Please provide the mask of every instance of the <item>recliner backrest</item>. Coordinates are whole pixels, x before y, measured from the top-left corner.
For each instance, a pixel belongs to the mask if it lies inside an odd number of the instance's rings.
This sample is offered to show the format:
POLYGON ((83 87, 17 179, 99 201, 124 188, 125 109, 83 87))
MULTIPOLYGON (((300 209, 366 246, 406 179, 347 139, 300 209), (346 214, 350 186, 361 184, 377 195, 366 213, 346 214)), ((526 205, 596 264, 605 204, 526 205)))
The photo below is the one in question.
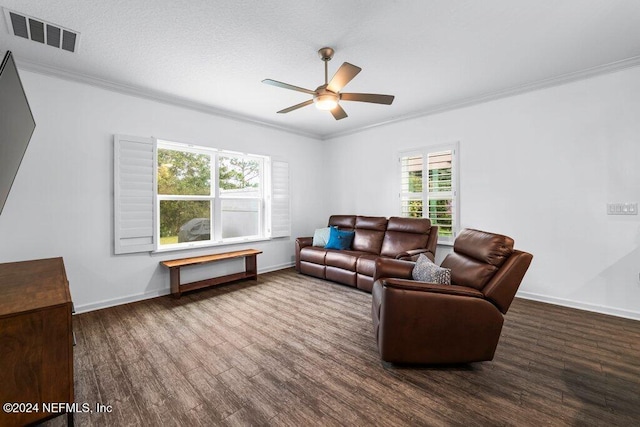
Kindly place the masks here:
POLYGON ((483 289, 482 291, 486 298, 494 303, 503 314, 506 314, 513 300, 521 282, 532 260, 533 256, 526 252, 515 250, 514 251, 483 289))
POLYGON ((380 254, 384 256, 394 257, 398 254, 410 250, 425 248, 427 247, 432 229, 431 221, 427 218, 411 218, 391 217, 389 219, 380 254))
POLYGON ((511 254, 513 250, 514 240, 506 236, 470 229, 464 229, 456 238, 454 242, 454 252, 446 256, 440 266, 451 269, 452 279, 452 284, 471 287, 481 291, 499 268, 511 254))
POLYGON ((328 226, 332 227, 333 225, 341 230, 349 231, 353 231, 355 227, 356 221, 356 215, 332 215, 329 219, 328 226))
POLYGON ((532 259, 532 255, 525 252, 514 250, 514 241, 509 237, 502 235, 471 229, 464 229, 454 241, 454 252, 446 256, 440 266, 451 269, 452 284, 470 287, 482 291, 486 298, 493 302, 501 312, 506 313, 524 276, 532 259))
POLYGON ((375 217, 357 216, 355 224, 355 234, 352 246, 352 250, 362 251, 376 254, 380 254, 380 252, 387 227, 387 217, 375 217))

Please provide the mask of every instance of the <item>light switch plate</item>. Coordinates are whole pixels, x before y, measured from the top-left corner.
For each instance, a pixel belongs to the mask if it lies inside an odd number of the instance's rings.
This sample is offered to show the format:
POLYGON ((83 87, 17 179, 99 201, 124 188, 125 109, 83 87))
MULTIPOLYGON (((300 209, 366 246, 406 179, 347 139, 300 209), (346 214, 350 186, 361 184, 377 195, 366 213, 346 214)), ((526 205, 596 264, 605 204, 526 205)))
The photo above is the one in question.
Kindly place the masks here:
POLYGON ((607 215, 638 215, 638 203, 608 203, 607 206, 607 215))

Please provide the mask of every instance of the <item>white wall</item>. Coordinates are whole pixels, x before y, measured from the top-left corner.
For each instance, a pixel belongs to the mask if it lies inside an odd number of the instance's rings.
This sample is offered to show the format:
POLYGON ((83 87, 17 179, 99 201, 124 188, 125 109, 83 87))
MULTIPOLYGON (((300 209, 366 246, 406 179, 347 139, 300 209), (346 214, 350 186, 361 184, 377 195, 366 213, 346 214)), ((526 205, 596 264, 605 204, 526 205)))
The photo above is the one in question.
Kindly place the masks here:
MULTIPOLYGON (((404 121, 333 139, 327 142, 326 164, 330 167, 328 208, 334 213, 390 216, 399 214, 398 192, 399 188, 396 155, 400 150, 460 140, 460 198, 462 226, 502 233, 514 237, 517 247, 534 254, 533 263, 520 289, 519 296, 640 319, 640 216, 606 216, 606 202, 640 202, 640 67, 618 72, 435 115, 404 121)), ((439 260, 448 248, 439 248, 439 260)))
MULTIPOLYGON (((81 311, 169 293, 169 274, 157 263, 165 259, 251 247, 265 251, 258 258, 259 272, 292 265, 294 250, 293 238, 266 242, 160 254, 113 255, 113 134, 146 136, 271 156, 290 162, 292 197, 292 236, 308 235, 319 224, 324 224, 322 166, 323 145, 320 141, 273 129, 186 109, 31 72, 21 71, 21 77, 37 124, 36 129, 0 219, 0 262, 6 262, 63 256, 76 309, 81 311)), ((208 272, 195 270, 190 276, 215 275, 242 269, 242 260, 207 267, 208 272)))
MULTIPOLYGON (((401 122, 322 142, 277 130, 241 122, 25 71, 20 74, 38 125, 0 219, 0 263, 57 256, 64 256, 74 301, 80 311, 168 293, 168 273, 157 264, 163 259, 253 246, 264 251, 257 261, 262 272, 292 264, 293 239, 177 253, 113 256, 113 194, 112 138, 114 133, 148 136, 275 156, 291 162, 293 236, 310 235, 313 229, 325 225, 329 214, 338 213, 388 216, 398 214, 396 152, 406 149, 460 140, 461 225, 499 232, 515 237, 517 247, 534 254, 534 261, 519 292, 521 296, 640 319, 640 216, 606 216, 606 202, 640 202, 640 67, 431 116, 401 122)), ((240 263, 232 262, 209 268, 208 272, 194 271, 193 276, 240 270, 240 263)), ((439 260, 448 248, 439 248, 439 260)))

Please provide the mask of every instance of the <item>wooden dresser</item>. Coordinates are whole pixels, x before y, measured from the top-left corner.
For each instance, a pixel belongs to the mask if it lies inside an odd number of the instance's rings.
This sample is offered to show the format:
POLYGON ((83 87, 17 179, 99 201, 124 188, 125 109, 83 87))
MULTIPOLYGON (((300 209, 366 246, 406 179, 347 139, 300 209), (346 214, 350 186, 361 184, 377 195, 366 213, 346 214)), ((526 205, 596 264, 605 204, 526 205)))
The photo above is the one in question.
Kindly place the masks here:
MULTIPOLYGON (((37 260, 0 264, 0 404, 26 404, 22 406, 13 405, 8 414, 5 405, 0 411, 0 426, 14 426, 28 424, 58 415, 65 412, 66 403, 74 403, 73 361, 72 302, 62 258, 37 260), (58 402, 63 405, 43 405, 58 402), (53 414, 45 410, 55 408, 53 414)), ((68 413, 68 423, 73 424, 72 413, 68 413)))

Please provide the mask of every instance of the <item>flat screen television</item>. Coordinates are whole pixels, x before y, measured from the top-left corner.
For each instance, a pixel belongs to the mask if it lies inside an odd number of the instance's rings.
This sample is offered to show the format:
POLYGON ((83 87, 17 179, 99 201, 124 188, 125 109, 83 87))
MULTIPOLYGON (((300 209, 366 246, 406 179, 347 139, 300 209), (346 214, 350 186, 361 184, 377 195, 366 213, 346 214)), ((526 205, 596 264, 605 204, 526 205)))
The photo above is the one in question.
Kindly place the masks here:
POLYGON ((0 65, 0 214, 1 214, 28 145, 35 128, 35 122, 27 99, 11 52, 7 51, 0 65))

